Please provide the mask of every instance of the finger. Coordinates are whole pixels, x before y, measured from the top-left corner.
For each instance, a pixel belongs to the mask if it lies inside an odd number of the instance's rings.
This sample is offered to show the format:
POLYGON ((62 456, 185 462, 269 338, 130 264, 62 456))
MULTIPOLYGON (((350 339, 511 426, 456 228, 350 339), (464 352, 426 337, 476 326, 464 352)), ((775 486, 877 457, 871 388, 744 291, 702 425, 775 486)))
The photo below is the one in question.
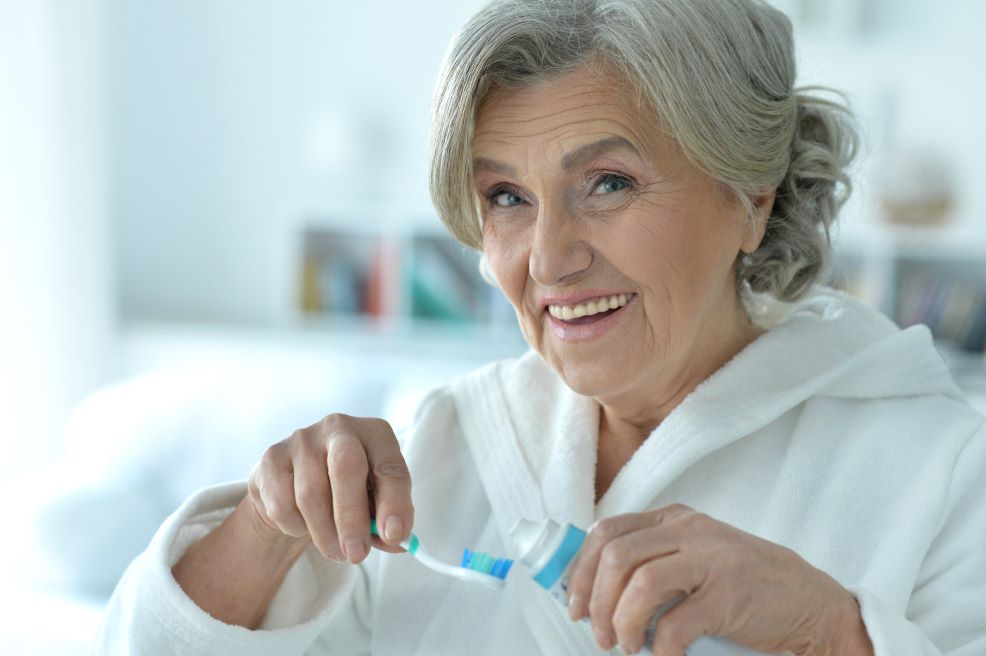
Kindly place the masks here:
POLYGON ((696 595, 688 597, 673 607, 657 622, 653 645, 651 651, 656 656, 681 656, 686 653, 686 649, 700 637, 718 635, 718 627, 714 620, 715 616, 706 600, 696 595))
POLYGON ((594 631, 600 636, 611 636, 610 645, 620 642, 621 636, 614 624, 614 613, 628 583, 639 566, 679 552, 677 538, 664 523, 628 532, 610 541, 601 551, 589 600, 589 610, 594 631))
POLYGON ((570 583, 570 614, 573 619, 582 619, 588 611, 587 600, 591 590, 599 557, 602 549, 608 541, 625 533, 649 526, 657 526, 669 519, 695 513, 691 508, 682 504, 676 503, 661 508, 641 513, 632 513, 605 518, 595 523, 590 529, 585 542, 577 555, 576 561, 573 565, 573 574, 570 583), (574 596, 572 592, 573 586, 575 591, 574 596))
POLYGON ((247 480, 248 494, 259 519, 273 530, 283 534, 284 530, 277 524, 271 516, 268 507, 269 501, 276 497, 277 489, 275 478, 277 472, 290 471, 291 464, 289 452, 286 445, 287 439, 272 445, 265 451, 261 458, 253 467, 247 480))
POLYGON ((364 441, 368 463, 370 467, 374 501, 376 506, 375 515, 384 542, 390 545, 398 545, 410 534, 413 523, 414 514, 411 495, 411 480, 409 472, 395 435, 387 422, 380 420, 379 432, 364 441))
MULTIPOLYGON (((382 538, 374 533, 370 533, 370 547, 374 549, 379 549, 388 553, 406 553, 407 549, 399 545, 390 545, 384 542, 382 538)), ((366 493, 369 498, 370 504, 370 517, 376 517, 377 512, 376 505, 373 499, 373 486, 367 478, 366 485, 366 493)))
POLYGON ((251 471, 247 481, 248 489, 248 494, 259 517, 272 528, 275 528, 267 515, 266 509, 258 486, 258 480, 260 473, 261 462, 258 462, 251 471))
MULTIPOLYGON (((371 533, 370 540, 370 547, 378 549, 390 553, 403 553, 407 551, 401 545, 387 545, 380 536, 371 533)), ((367 485, 367 492, 369 497, 370 513, 370 517, 377 517, 373 486, 368 478, 367 485)))
POLYGON ((597 522, 590 528, 573 564, 568 590, 570 617, 574 620, 582 619, 589 611, 589 602, 602 549, 611 541, 629 532, 638 530, 653 524, 654 519, 644 513, 632 513, 605 518, 597 522))
POLYGON ((311 442, 299 443, 299 450, 295 457, 294 466, 294 492, 296 503, 315 545, 324 557, 337 561, 344 560, 332 515, 332 498, 327 466, 320 449, 314 448, 311 442))
POLYGON ((371 535, 370 542, 371 547, 390 553, 405 553, 406 549, 398 545, 387 545, 379 536, 371 535))
POLYGON ((619 644, 629 653, 636 653, 644 644, 647 627, 656 614, 663 614, 686 596, 700 591, 706 579, 706 571, 703 564, 679 552, 650 560, 635 569, 620 597, 613 614, 613 626, 619 644))
POLYGON ((369 499, 367 489, 368 463, 363 444, 356 436, 349 432, 341 431, 332 436, 328 443, 327 458, 332 499, 333 514, 340 545, 345 556, 354 564, 362 561, 369 551, 370 528, 369 499))
POLYGON ((274 471, 268 468, 258 477, 257 484, 260 496, 267 516, 280 531, 287 535, 294 537, 301 537, 308 534, 307 525, 296 505, 295 501, 293 473, 292 469, 281 469, 274 471))

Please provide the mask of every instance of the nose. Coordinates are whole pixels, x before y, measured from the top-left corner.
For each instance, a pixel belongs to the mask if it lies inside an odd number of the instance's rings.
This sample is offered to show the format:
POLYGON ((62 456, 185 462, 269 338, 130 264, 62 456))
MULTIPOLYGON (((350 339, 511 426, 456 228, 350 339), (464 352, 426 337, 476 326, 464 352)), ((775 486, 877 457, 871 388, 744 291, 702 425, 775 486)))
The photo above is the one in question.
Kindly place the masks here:
POLYGON ((553 210, 543 203, 534 226, 530 254, 529 269, 532 280, 545 287, 557 286, 573 282, 589 269, 593 261, 593 252, 582 236, 577 220, 562 211, 553 210))

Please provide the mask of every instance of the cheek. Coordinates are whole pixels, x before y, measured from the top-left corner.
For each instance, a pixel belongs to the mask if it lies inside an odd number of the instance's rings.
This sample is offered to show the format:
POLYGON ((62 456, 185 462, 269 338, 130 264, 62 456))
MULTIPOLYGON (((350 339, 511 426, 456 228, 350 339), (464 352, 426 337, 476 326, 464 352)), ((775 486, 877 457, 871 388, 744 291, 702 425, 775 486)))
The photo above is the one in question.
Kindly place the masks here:
POLYGON ((504 239, 484 231, 483 249, 490 268, 499 284, 501 290, 516 308, 522 307, 528 274, 529 262, 528 251, 520 246, 516 240, 510 239, 504 239))
POLYGON ((718 262, 721 257, 722 245, 710 237, 710 232, 703 216, 694 207, 665 204, 650 207, 620 229, 610 230, 609 235, 619 235, 618 243, 610 240, 607 250, 613 263, 623 275, 632 280, 642 288, 644 308, 650 322, 659 324, 662 333, 677 325, 681 329, 689 329, 680 323, 697 314, 695 307, 711 297, 710 289, 722 274, 718 262))
POLYGON ((632 252, 634 262, 650 271, 650 278, 672 281, 687 288, 703 287, 710 277, 718 277, 722 268, 721 263, 731 261, 728 253, 735 239, 733 231, 727 223, 731 219, 720 210, 706 203, 696 202, 660 207, 641 222, 638 237, 633 243, 626 244, 628 252, 632 252))

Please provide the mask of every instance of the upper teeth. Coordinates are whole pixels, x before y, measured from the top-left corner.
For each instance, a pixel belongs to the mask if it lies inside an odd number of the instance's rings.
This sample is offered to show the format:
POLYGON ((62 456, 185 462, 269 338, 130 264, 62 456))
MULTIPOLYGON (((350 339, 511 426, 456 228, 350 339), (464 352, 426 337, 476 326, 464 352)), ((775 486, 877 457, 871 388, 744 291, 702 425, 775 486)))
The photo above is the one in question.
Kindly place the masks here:
POLYGON ((620 294, 607 297, 599 297, 574 305, 549 305, 548 310, 551 315, 559 319, 568 320, 575 318, 592 315, 621 307, 627 304, 628 300, 632 295, 624 294, 620 294))

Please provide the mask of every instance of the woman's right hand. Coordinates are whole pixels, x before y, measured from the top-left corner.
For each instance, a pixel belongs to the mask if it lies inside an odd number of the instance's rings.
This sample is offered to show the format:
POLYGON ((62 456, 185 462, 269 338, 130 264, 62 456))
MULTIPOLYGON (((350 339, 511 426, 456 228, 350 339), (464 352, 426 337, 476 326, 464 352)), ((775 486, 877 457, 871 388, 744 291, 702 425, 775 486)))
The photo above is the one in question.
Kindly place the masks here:
POLYGON ((362 562, 371 546, 393 553, 404 551, 399 545, 410 534, 413 523, 410 476, 394 432, 386 421, 376 418, 359 418, 337 413, 329 415, 311 426, 296 431, 287 438, 269 447, 250 474, 248 485, 250 504, 261 524, 269 530, 272 539, 287 536, 300 540, 311 539, 323 556, 338 561, 362 562), (370 534, 370 518, 375 516, 383 539, 370 534))

